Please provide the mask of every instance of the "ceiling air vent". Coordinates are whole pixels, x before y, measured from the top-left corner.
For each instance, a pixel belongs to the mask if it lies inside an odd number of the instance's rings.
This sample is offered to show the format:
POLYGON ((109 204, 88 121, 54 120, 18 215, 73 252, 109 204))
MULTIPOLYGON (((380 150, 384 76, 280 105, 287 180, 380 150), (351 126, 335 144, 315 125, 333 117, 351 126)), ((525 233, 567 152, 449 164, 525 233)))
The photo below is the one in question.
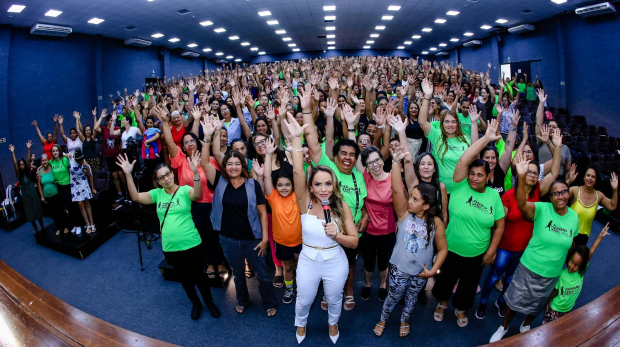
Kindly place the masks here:
POLYGON ((150 41, 137 38, 133 38, 125 40, 125 44, 127 45, 141 47, 147 47, 151 45, 153 43, 150 41))
POLYGON ((58 37, 65 37, 71 33, 73 28, 54 25, 42 24, 36 24, 31 28, 30 33, 33 35, 55 36, 58 37))
POLYGON ((228 63, 228 60, 217 59, 215 62, 218 64, 224 64, 228 63))
POLYGON ((534 31, 535 29, 534 25, 528 24, 525 24, 510 28, 507 30, 511 33, 518 34, 530 31, 534 31))
POLYGON ((134 26, 129 26, 124 29, 128 31, 132 31, 138 28, 134 26))
POLYGON ((438 56, 446 56, 450 54, 447 52, 441 51, 443 52, 439 52, 434 55, 438 56))
POLYGON ((480 45, 483 43, 479 40, 473 40, 468 42, 467 42, 463 44, 463 46, 467 47, 469 46, 480 45))
POLYGON ((183 51, 181 54, 182 57, 199 57, 199 54, 195 52, 189 51, 183 51))
POLYGON ((189 13, 192 12, 186 9, 183 9, 176 12, 179 13, 177 14, 184 15, 189 13))
POLYGON ((612 4, 608 2, 602 3, 590 6, 579 8, 575 10, 576 14, 583 17, 589 17, 596 16, 613 13, 617 12, 615 8, 612 4))

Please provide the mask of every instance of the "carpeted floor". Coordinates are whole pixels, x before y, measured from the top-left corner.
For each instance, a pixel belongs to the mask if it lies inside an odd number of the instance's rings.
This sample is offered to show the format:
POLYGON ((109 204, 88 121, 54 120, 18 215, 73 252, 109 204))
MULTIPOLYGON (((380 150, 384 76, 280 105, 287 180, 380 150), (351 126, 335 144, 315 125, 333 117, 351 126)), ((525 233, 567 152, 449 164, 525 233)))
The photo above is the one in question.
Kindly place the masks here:
MULTIPOLYGON (((255 278, 250 280, 251 297, 255 304, 242 315, 235 313, 234 284, 230 280, 226 289, 213 289, 214 298, 223 313, 220 319, 212 319, 205 310, 200 320, 192 321, 189 316, 191 306, 180 284, 163 280, 157 265, 163 258, 160 242, 154 242, 152 250, 143 249, 145 272, 140 271, 136 235, 119 233, 85 260, 79 260, 37 245, 29 223, 12 232, 0 230, 0 258, 34 283, 73 306, 111 323, 147 336, 183 346, 252 346, 295 345, 294 306, 281 304, 276 317, 268 318, 261 307, 255 278)), ((431 296, 426 306, 417 305, 410 318, 411 336, 405 339, 398 338, 398 327, 402 305, 397 307, 381 338, 374 337, 372 330, 380 315, 382 304, 377 298, 378 276, 375 280, 371 300, 363 301, 358 297, 363 283, 361 272, 361 261, 358 261, 355 284, 356 306, 353 311, 343 311, 339 326, 341 335, 338 346, 403 346, 407 345, 432 346, 443 344, 455 346, 474 346, 486 343, 502 321, 494 308, 488 307, 486 320, 477 320, 474 315, 475 306, 468 311, 469 325, 463 329, 457 326, 452 307, 447 311, 445 320, 440 323, 433 321, 432 314, 437 302, 431 296)), ((591 263, 577 307, 584 305, 620 283, 620 264, 617 251, 620 247, 620 236, 612 234, 605 238, 591 263)), ((328 335, 327 312, 320 309, 318 299, 311 310, 304 346, 332 345, 328 335)), ((523 317, 517 316, 507 336, 517 333, 523 317)), ((603 226, 595 221, 592 235, 597 235, 603 226)), ((490 300, 495 300, 499 293, 495 290, 490 300)), ((540 315, 532 326, 540 326, 540 315)), ((282 296, 282 289, 277 289, 278 297, 282 296)), ((483 280, 488 272, 488 267, 483 274, 483 280)))

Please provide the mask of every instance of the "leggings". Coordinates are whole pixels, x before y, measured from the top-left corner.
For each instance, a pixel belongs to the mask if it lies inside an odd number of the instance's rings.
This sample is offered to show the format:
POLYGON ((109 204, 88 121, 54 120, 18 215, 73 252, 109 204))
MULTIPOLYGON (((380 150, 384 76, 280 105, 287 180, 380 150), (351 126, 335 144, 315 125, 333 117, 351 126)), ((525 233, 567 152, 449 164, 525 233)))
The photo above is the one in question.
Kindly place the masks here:
POLYGON ((200 245, 187 250, 172 252, 164 252, 165 258, 169 265, 171 265, 181 278, 181 283, 188 297, 192 303, 200 303, 195 287, 198 286, 205 303, 211 302, 212 298, 210 288, 207 282, 207 279, 203 272, 202 263, 204 256, 200 245))
POLYGON ((486 304, 492 291, 494 284, 501 278, 502 274, 506 273, 506 280, 503 286, 504 289, 498 300, 503 303, 504 299, 503 294, 511 283, 516 269, 519 264, 523 251, 515 252, 508 251, 498 248, 497 251, 497 255, 495 261, 492 266, 491 270, 485 280, 482 289, 480 303, 482 304, 486 304))
POLYGON ((391 233, 384 235, 374 235, 364 232, 360 240, 361 246, 361 255, 364 262, 364 270, 370 273, 374 271, 376 262, 379 271, 382 272, 386 270, 390 264, 389 262, 396 240, 396 233, 391 233))
POLYGON ((62 226, 63 224, 63 228, 69 228, 75 226, 73 222, 71 212, 72 207, 72 203, 71 190, 70 185, 62 185, 58 184, 57 186, 59 203, 61 207, 60 209, 63 221, 62 226))
POLYGON ((399 300, 405 295, 405 306, 402 313, 401 318, 402 323, 408 322, 411 313, 415 305, 419 293, 423 290, 427 283, 427 279, 423 279, 415 275, 410 275, 399 270, 396 265, 390 263, 389 270, 389 288, 388 295, 384 303, 380 321, 386 323, 399 300))
POLYGON ((210 219, 212 207, 212 203, 203 203, 193 202, 191 205, 191 210, 192 218, 199 233, 202 240, 201 246, 204 259, 202 263, 206 263, 208 265, 218 266, 224 263, 224 255, 219 238, 219 233, 213 230, 212 223, 210 219))
POLYGON ((64 219, 65 213, 63 208, 63 202, 59 194, 55 195, 50 197, 45 197, 46 203, 43 203, 43 208, 47 210, 51 216, 54 222, 56 230, 63 230, 65 226, 65 217, 64 219))

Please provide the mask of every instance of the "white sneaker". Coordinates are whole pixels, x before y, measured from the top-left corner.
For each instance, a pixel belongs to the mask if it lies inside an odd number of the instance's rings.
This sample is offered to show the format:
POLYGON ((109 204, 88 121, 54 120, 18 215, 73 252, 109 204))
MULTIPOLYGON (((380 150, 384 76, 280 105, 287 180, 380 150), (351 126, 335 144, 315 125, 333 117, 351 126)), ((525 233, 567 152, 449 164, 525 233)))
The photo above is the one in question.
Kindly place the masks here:
POLYGON ((503 326, 500 326, 497 331, 493 334, 489 342, 490 343, 496 342, 500 340, 506 335, 507 331, 507 329, 504 329, 503 326))
POLYGON ((71 231, 72 234, 75 234, 76 232, 76 228, 78 227, 73 227, 71 231))
POLYGON ((76 230, 75 233, 76 235, 80 235, 82 231, 81 227, 79 226, 77 226, 75 230, 76 230))
POLYGON ((532 328, 531 327, 530 325, 526 326, 522 325, 525 323, 522 323, 520 327, 520 332, 523 333, 528 331, 532 328))

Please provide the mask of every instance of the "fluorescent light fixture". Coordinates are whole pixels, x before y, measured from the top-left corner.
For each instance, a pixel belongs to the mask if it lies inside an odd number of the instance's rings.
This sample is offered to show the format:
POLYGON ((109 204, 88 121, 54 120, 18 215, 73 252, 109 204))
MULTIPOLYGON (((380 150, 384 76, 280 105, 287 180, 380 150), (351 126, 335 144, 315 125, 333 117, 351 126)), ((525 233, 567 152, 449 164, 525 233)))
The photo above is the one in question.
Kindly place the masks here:
POLYGON ((220 56, 224 54, 222 52, 218 52, 214 54, 217 56, 220 56))
POLYGON ((432 30, 432 28, 423 28, 422 31, 425 32, 431 32, 432 30))
POLYGON ((326 27, 327 32, 328 31, 332 31, 336 30, 336 27, 334 26, 328 26, 330 27, 326 27))
POLYGON ((224 32, 227 30, 223 28, 217 28, 213 30, 215 31, 213 32, 220 33, 224 32))
POLYGON ((292 43, 287 45, 290 47, 296 47, 296 44, 292 43))
POLYGON ((199 46, 197 44, 193 43, 186 45, 191 48, 199 46))
POLYGON ((92 24, 96 24, 96 25, 101 23, 104 22, 104 19, 102 19, 95 17, 88 21, 88 23, 92 24))
POLYGON ((265 55, 265 52, 263 51, 258 52, 259 55, 265 55))
POLYGON ((455 16, 459 14, 461 12, 457 11, 455 11, 451 10, 453 11, 448 11, 446 14, 446 15, 455 16))
POLYGON ((412 43, 412 41, 405 41, 404 44, 409 45, 413 44, 412 43))
POLYGON ((379 34, 374 33, 370 35, 371 38, 375 38, 379 37, 379 34))
POLYGON ((473 36, 474 34, 470 32, 466 32, 465 34, 464 32, 464 36, 473 36))
POLYGON ((7 11, 7 12, 14 13, 19 13, 23 11, 23 8, 24 10, 26 6, 20 5, 12 5, 7 11))
POLYGON ((393 18, 394 17, 389 15, 385 15, 380 19, 385 20, 392 20, 393 18))
POLYGON ((232 59, 235 57, 233 56, 229 56, 231 55, 227 56, 226 55, 226 59, 232 59))
POLYGON ((332 20, 336 20, 336 16, 326 16, 324 17, 326 21, 332 20))
POLYGON ((236 62, 240 62, 241 60, 242 59, 238 58, 234 60, 236 62))
POLYGON ((253 47, 249 50, 254 51, 258 51, 258 47, 253 47))
POLYGON ((428 50, 432 51, 436 51, 438 49, 436 47, 432 47, 428 50))
POLYGON ((560 4, 565 3, 568 1, 566 0, 550 0, 553 2, 557 4, 560 4))
POLYGON ((457 42, 460 40, 457 38, 453 38, 449 41, 453 42, 457 42))
POLYGON ((331 49, 329 50, 334 49, 335 49, 335 46, 329 46, 328 49, 331 49))
POLYGON ((46 14, 45 12, 45 16, 52 17, 56 17, 63 13, 62 11, 53 10, 49 10, 46 14))
POLYGON ((503 19, 500 19, 496 20, 496 24, 497 23, 503 24, 508 22, 508 20, 503 19))
POLYGON ((164 36, 164 35, 160 33, 156 33, 156 34, 151 35, 151 37, 156 38, 160 38, 164 36))
POLYGON ((279 35, 284 34, 287 32, 284 30, 278 30, 274 32, 279 35))
POLYGON ((238 40, 239 38, 239 37, 235 35, 236 36, 230 36, 229 39, 232 40, 238 40))
POLYGON ((380 26, 376 26, 375 29, 376 30, 384 30, 385 28, 385 26, 381 25, 380 26))
POLYGON ((480 28, 484 30, 488 30, 492 28, 491 26, 487 25, 482 25, 480 28))
POLYGON ((415 39, 419 39, 422 37, 419 35, 413 35, 412 38, 415 39))
POLYGON ((401 6, 391 5, 393 6, 389 6, 388 8, 388 11, 396 11, 400 10, 401 6))
POLYGON ((369 49, 372 47, 367 45, 362 47, 364 48, 362 49, 369 49))
POLYGON ((266 22, 268 23, 266 24, 271 25, 276 25, 280 23, 276 20, 271 20, 266 22))
POLYGON ((283 41, 287 42, 293 40, 289 37, 285 37, 284 39, 283 37, 283 41))
POLYGON ((402 46, 398 46, 397 49, 403 49, 406 47, 402 46))
POLYGON ((205 48, 204 47, 203 52, 210 52, 213 50, 210 48, 205 48))
POLYGON ((372 44, 376 41, 372 40, 368 40, 367 42, 366 40, 366 44, 372 44))
POLYGON ((212 25, 214 24, 210 21, 205 21, 198 23, 202 26, 207 26, 212 25))
POLYGON ((331 39, 335 38, 337 36, 333 34, 329 34, 331 35, 326 35, 326 38, 331 39))
POLYGON ((299 48, 295 48, 294 47, 293 52, 298 52, 301 50, 299 48))
POLYGON ((336 6, 323 6, 323 10, 326 11, 334 11, 336 10, 336 6))
POLYGON ((424 51, 423 50, 422 54, 426 55, 430 53, 428 51, 424 51))
POLYGON ((242 41, 241 46, 248 46, 251 44, 248 42, 243 42, 242 41))
POLYGON ((269 11, 261 11, 257 13, 259 14, 258 15, 262 17, 263 16, 270 16, 271 14, 271 12, 269 11))
POLYGON ((327 44, 330 45, 335 45, 335 41, 328 41, 327 44))
POLYGON ((446 22, 446 20, 444 19, 438 18, 440 19, 436 19, 435 22, 436 23, 442 24, 446 22))
POLYGON ((181 40, 178 38, 172 38, 167 41, 172 42, 177 42, 181 40))
POLYGON ((441 43, 440 42, 439 47, 445 47, 448 45, 445 43, 441 43))

